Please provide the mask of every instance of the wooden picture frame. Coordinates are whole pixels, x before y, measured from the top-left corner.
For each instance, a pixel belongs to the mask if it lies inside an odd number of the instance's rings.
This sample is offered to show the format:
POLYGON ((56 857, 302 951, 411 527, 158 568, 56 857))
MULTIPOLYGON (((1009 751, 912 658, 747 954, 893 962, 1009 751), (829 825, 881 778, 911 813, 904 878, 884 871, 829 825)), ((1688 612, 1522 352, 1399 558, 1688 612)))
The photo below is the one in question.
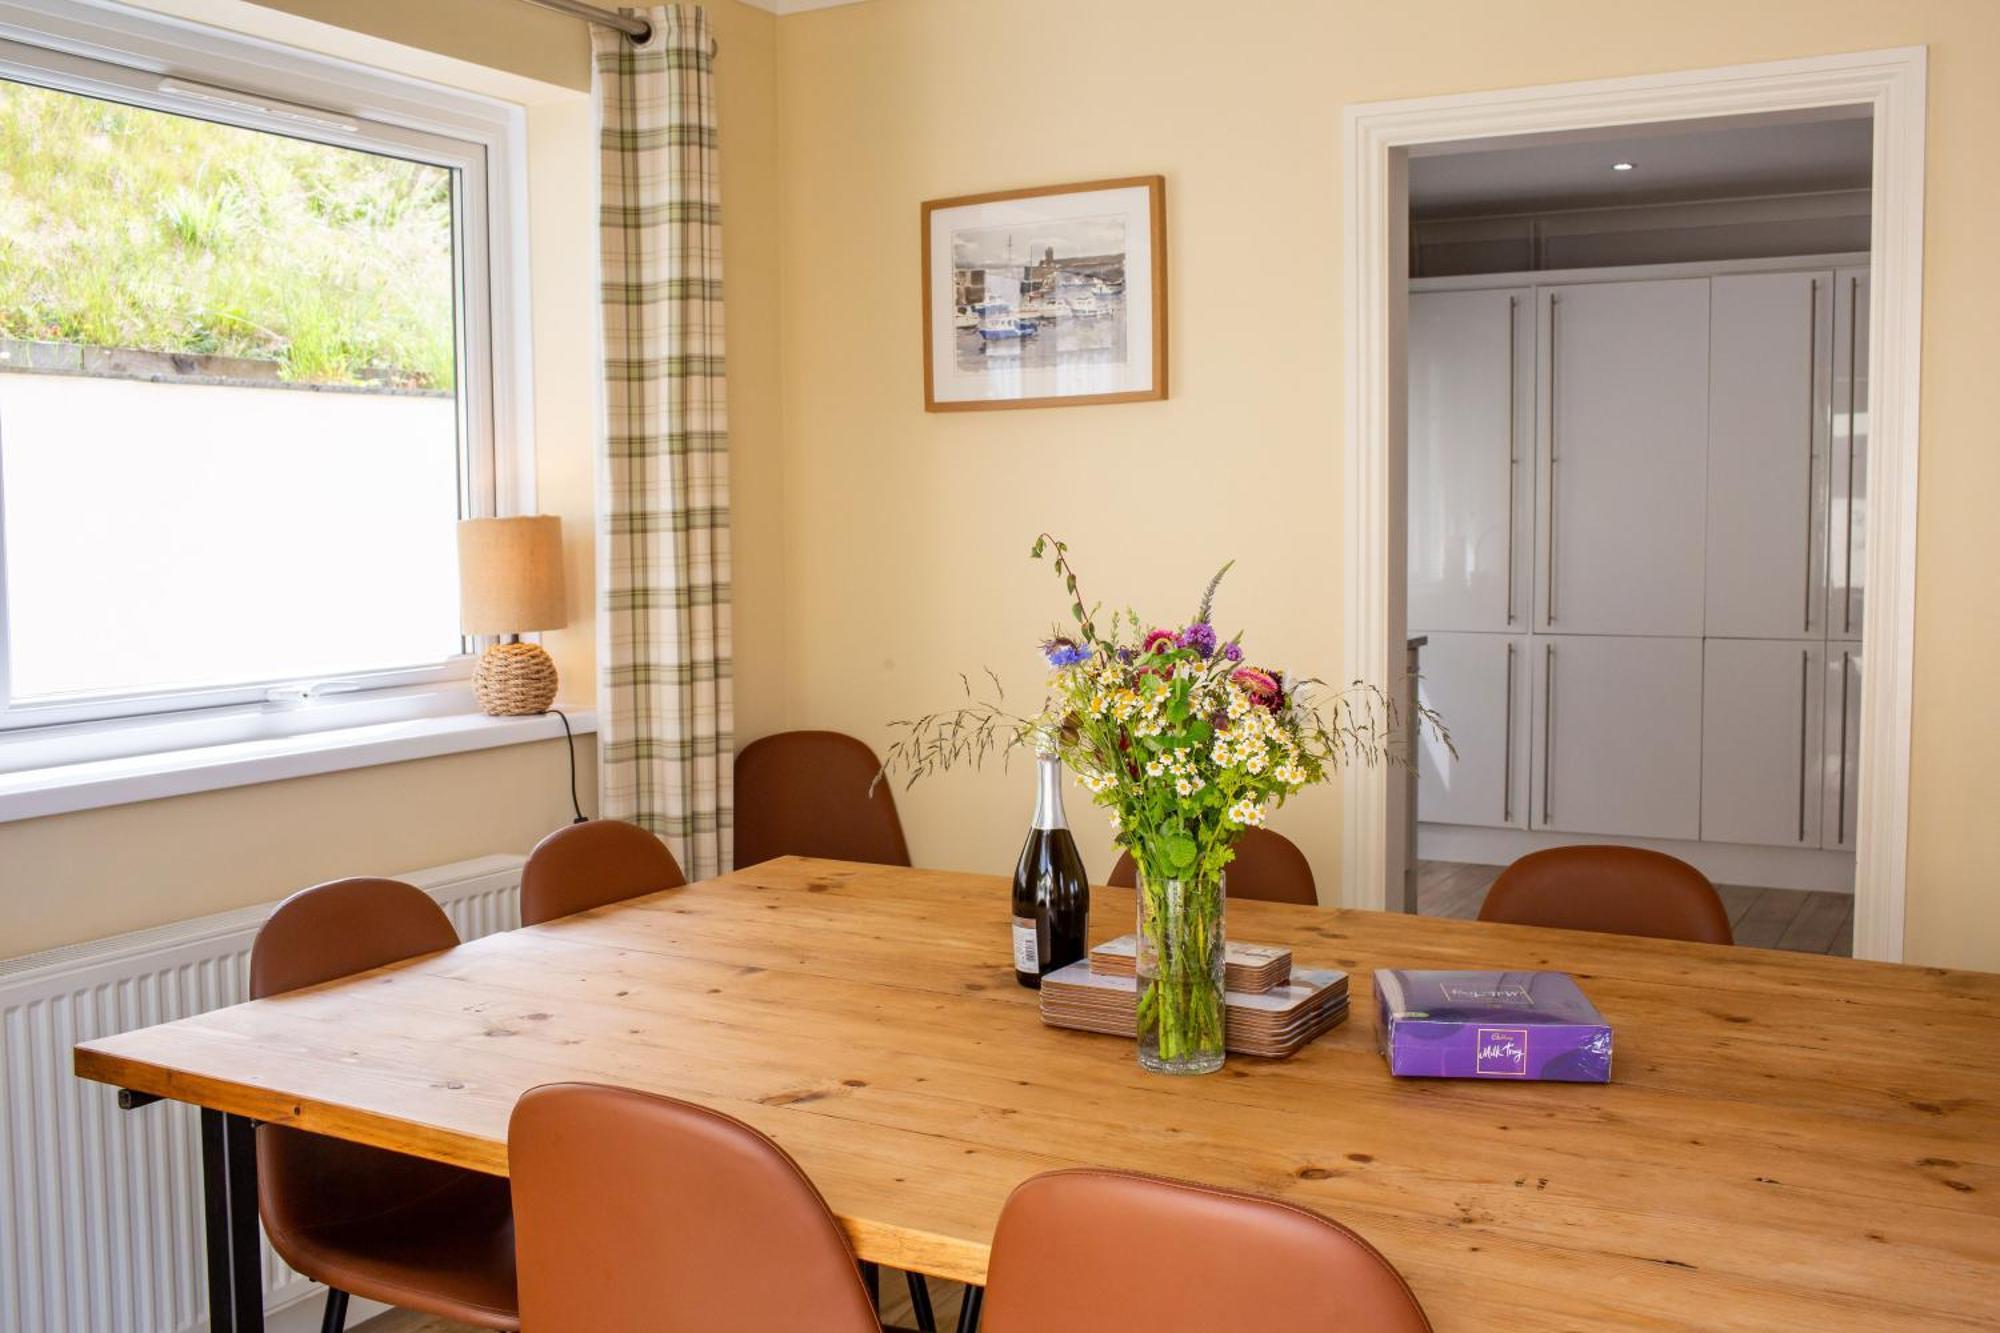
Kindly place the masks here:
POLYGON ((925 410, 935 412, 1034 408, 1159 400, 1168 397, 1166 255, 1164 177, 1151 175, 993 192, 926 201, 920 207, 925 410))

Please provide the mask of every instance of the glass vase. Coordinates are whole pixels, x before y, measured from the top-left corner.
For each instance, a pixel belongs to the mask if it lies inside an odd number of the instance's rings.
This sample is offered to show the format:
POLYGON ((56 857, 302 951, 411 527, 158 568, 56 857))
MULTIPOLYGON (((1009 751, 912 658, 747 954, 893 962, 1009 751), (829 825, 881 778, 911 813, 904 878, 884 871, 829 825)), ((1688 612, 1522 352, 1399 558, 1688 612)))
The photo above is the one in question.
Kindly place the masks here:
POLYGON ((1141 1065, 1152 1072, 1185 1075, 1211 1073, 1223 1067, 1226 1020, 1224 977, 1225 881, 1220 871, 1211 880, 1156 877, 1140 869, 1137 902, 1138 1054, 1141 1065))

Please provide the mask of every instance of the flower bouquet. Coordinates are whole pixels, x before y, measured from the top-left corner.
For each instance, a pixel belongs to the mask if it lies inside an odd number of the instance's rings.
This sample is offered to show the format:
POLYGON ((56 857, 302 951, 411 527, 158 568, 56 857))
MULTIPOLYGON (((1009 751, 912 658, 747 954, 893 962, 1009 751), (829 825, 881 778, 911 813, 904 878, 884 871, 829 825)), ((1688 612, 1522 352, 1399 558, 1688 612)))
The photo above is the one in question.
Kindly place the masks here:
POLYGON ((1191 620, 1175 628, 1148 628, 1131 610, 1100 623, 1081 598, 1065 544, 1044 534, 1031 550, 1035 559, 1051 558, 1070 596, 1072 623, 1041 644, 1049 669, 1047 697, 1037 714, 1017 717, 995 699, 895 723, 904 734, 887 756, 884 772, 905 771, 909 780, 1023 746, 1058 755, 1105 810, 1138 869, 1139 1057, 1147 1069, 1176 1073, 1210 1073, 1222 1064, 1225 1029, 1223 973, 1225 874, 1238 840, 1292 794, 1357 761, 1371 763, 1387 754, 1395 709, 1381 692, 1363 684, 1332 691, 1316 679, 1297 679, 1247 658, 1238 635, 1222 640, 1211 621, 1212 601, 1228 564, 1210 581, 1191 620))

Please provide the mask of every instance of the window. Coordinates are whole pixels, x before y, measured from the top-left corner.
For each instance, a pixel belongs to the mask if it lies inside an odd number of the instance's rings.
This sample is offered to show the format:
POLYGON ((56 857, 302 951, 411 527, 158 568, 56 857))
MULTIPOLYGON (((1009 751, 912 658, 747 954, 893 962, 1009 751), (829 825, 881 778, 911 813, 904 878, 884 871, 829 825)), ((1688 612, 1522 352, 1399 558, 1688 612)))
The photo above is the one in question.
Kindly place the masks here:
MULTIPOLYGON (((449 681, 468 675, 471 645, 458 634, 455 520, 505 510, 511 499, 493 445, 506 403, 493 393, 497 315, 506 303, 487 262, 507 233, 488 213, 492 149, 508 147, 503 128, 457 136, 275 98, 267 92, 0 41, 0 733, 61 723, 225 707, 449 681)), ((204 32, 224 71, 277 73, 268 54, 204 32)), ((332 62, 316 62, 286 90, 338 85, 332 62)), ((186 70, 186 29, 178 28, 172 66, 186 70)))

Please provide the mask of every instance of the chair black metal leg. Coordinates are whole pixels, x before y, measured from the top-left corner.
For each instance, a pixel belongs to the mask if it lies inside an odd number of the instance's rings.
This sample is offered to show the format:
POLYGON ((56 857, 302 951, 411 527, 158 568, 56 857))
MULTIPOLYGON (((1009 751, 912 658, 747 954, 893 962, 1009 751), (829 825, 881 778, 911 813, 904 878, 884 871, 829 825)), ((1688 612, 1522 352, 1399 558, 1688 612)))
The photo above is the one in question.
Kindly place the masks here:
POLYGON ((867 1289, 873 1306, 879 1313, 880 1307, 880 1266, 872 1261, 861 1260, 858 1264, 862 1278, 867 1289))
POLYGON ((930 1294, 926 1279, 922 1274, 911 1272, 906 1274, 910 1299, 918 1333, 938 1333, 930 1294))
POLYGON ((210 1333, 263 1333, 263 1283, 261 1274, 254 1121, 203 1107, 201 1119, 210 1333))
POLYGON ((349 1301, 349 1293, 329 1287, 324 1310, 321 1333, 344 1333, 349 1301))
POLYGON ((968 1284, 965 1289, 957 1325, 957 1333, 976 1333, 980 1316, 980 1310, 983 1299, 983 1287, 968 1284))

